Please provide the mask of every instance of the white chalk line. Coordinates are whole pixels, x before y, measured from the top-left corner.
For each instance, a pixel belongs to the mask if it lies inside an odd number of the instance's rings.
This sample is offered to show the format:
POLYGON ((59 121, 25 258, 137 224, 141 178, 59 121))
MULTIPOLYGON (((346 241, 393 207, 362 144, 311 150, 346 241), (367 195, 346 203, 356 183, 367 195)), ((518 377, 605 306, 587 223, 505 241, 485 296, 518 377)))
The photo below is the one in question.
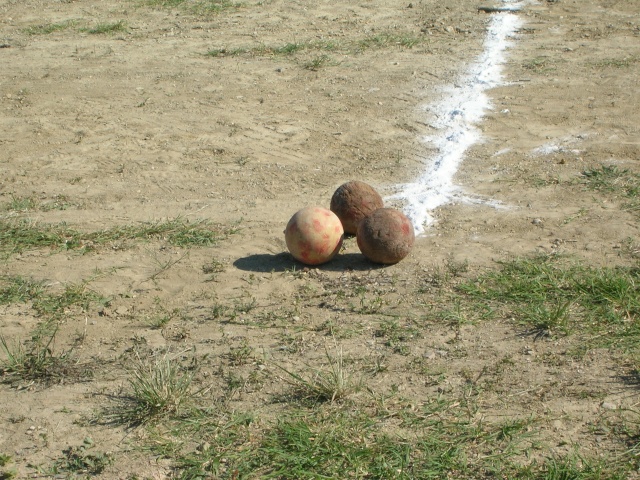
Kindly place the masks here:
MULTIPOLYGON (((436 104, 429 107, 436 119, 431 125, 438 130, 437 134, 423 139, 438 148, 438 153, 423 174, 413 182, 398 185, 393 189, 398 191, 386 198, 401 202, 405 213, 412 221, 417 235, 421 235, 434 220, 430 212, 455 200, 471 203, 478 203, 499 206, 499 202, 490 200, 482 200, 464 195, 461 188, 453 183, 453 179, 468 149, 481 140, 481 133, 476 126, 491 107, 490 99, 485 92, 502 84, 502 69, 505 59, 505 51, 510 44, 510 39, 523 23, 516 13, 502 12, 492 14, 485 39, 483 53, 471 64, 467 73, 453 86, 446 87, 444 98, 436 104)), ((523 4, 506 0, 502 1, 515 9, 523 4)))

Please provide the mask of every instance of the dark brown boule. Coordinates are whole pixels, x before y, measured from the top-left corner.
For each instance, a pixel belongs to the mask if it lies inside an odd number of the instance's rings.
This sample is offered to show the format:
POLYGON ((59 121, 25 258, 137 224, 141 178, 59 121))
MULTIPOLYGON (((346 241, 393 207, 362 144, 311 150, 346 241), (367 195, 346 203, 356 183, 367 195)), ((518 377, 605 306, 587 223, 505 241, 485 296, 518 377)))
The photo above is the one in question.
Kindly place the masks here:
POLYGON ((379 194, 372 186, 360 181, 350 181, 340 186, 334 193, 331 199, 330 208, 341 220, 345 233, 353 235, 357 233, 358 224, 364 218, 376 210, 384 206, 382 198, 379 194))
POLYGON ((415 234, 412 222, 401 211, 391 208, 382 208, 375 211, 361 221, 357 230, 357 244, 363 254, 370 260, 376 263, 387 264, 395 264, 408 255, 415 241, 415 234))

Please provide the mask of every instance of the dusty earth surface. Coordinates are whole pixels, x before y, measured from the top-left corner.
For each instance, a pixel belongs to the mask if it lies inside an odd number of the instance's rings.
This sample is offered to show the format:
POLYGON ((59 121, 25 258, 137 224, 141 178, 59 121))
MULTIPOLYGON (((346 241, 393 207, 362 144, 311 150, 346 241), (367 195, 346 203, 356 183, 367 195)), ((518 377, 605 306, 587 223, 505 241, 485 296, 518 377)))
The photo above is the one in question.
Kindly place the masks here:
MULTIPOLYGON (((462 392, 470 379, 488 384, 478 406, 484 419, 537 416, 536 430, 551 453, 577 444, 586 456, 623 448, 591 427, 605 414, 638 405, 638 385, 628 381, 634 363, 615 351, 594 348, 578 358, 564 355, 580 336, 553 336, 536 341, 508 320, 457 324, 424 320, 422 334, 395 350, 373 333, 390 314, 403 326, 429 316, 437 297, 429 292, 436 276, 447 269, 468 278, 511 257, 561 253, 597 267, 637 264, 638 217, 618 195, 592 191, 581 185, 581 171, 605 165, 640 173, 640 3, 635 0, 569 0, 530 2, 518 13, 524 21, 508 51, 503 85, 488 92, 494 106, 479 125, 484 141, 469 150, 455 180, 471 195, 500 202, 500 208, 457 202, 432 212, 435 220, 417 240, 411 254, 397 265, 382 268, 364 260, 354 238, 346 238, 342 253, 329 264, 307 270, 287 253, 282 230, 293 213, 306 205, 327 206, 336 187, 349 180, 367 181, 385 196, 423 171, 434 151, 423 138, 433 133, 429 108, 482 51, 489 16, 470 0, 250 1, 213 11, 194 10, 196 3, 148 4, 116 0, 0 0, 0 217, 4 225, 65 225, 74 231, 93 232, 175 220, 221 226, 231 232, 212 246, 176 246, 163 238, 129 239, 4 251, 0 266, 3 281, 18 277, 36 281, 55 294, 74 284, 104 300, 68 306, 57 319, 53 354, 73 350, 75 364, 91 369, 91 376, 62 375, 49 382, 8 379, 0 387, 0 453, 10 456, 18 477, 45 476, 62 451, 87 439, 114 458, 101 478, 169 478, 171 463, 134 448, 144 442, 144 431, 91 421, 127 386, 127 367, 134 355, 195 352, 203 358, 199 380, 211 385, 206 394, 212 403, 225 394, 223 371, 248 379, 228 400, 231 409, 254 411, 268 423, 283 406, 269 401, 287 387, 273 361, 290 368, 323 360, 329 331, 359 369, 375 358, 384 358, 385 370, 366 379, 368 388, 379 393, 393 388, 414 403, 439 393, 462 392), (250 362, 232 361, 243 348, 252 353, 250 362), (499 375, 496 366, 507 357, 511 366, 499 375), (446 380, 436 383, 427 371, 444 373, 446 380)), ((0 306, 0 333, 10 344, 27 340, 44 317, 30 302, 10 301, 0 306)))

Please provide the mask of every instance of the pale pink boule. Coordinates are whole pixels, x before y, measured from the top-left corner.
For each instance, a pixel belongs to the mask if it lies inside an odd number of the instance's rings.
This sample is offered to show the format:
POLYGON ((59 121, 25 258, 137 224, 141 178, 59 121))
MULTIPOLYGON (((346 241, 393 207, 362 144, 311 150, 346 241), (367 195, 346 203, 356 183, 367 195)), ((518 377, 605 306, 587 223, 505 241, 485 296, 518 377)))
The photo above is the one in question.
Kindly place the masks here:
POLYGON ((390 208, 382 208, 375 211, 360 222, 357 232, 357 244, 363 254, 370 260, 376 263, 387 264, 395 264, 407 256, 414 244, 415 234, 412 222, 401 211, 390 208))
POLYGON ((287 246, 293 257, 299 261, 308 265, 317 265, 327 262, 336 256, 340 249, 344 238, 344 230, 339 218, 331 211, 321 207, 313 206, 301 209, 292 216, 288 223, 284 232, 287 246))

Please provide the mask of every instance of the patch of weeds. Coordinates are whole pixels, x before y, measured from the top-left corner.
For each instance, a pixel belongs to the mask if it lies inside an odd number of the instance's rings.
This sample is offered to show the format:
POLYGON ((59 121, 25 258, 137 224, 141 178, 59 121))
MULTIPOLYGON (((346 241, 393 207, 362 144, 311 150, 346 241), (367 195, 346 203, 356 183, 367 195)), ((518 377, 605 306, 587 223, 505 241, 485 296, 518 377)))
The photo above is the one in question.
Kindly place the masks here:
POLYGON ((47 35, 59 31, 65 30, 75 26, 77 22, 73 20, 68 20, 63 22, 53 23, 44 24, 31 26, 24 29, 24 32, 29 35, 47 35))
POLYGON ((590 65, 595 68, 602 69, 616 68, 621 69, 630 67, 640 62, 640 57, 636 57, 614 58, 609 58, 601 59, 596 62, 590 62, 590 65))
POLYGON ((17 197, 12 195, 11 200, 5 205, 3 209, 9 211, 18 212, 22 212, 31 211, 36 209, 38 205, 38 201, 33 197, 17 197))
POLYGON ((0 222, 0 254, 7 255, 24 252, 24 251, 37 248, 52 247, 64 249, 68 249, 79 248, 78 240, 79 234, 64 225, 38 225, 32 222, 24 220, 6 220, 2 219, 0 222))
POLYGON ((367 289, 364 287, 357 287, 356 292, 359 297, 359 307, 352 306, 352 311, 362 314, 366 314, 366 315, 379 313, 386 302, 380 295, 376 295, 373 299, 368 299, 366 295, 367 289))
POLYGON ((105 306, 110 303, 110 299, 105 297, 89 288, 88 287, 90 280, 74 283, 65 285, 64 290, 59 293, 45 293, 33 298, 33 307, 39 314, 48 318, 56 318, 64 314, 67 309, 72 306, 79 306, 84 313, 89 310, 91 305, 94 304, 105 306))
POLYGON ((156 299, 156 303, 158 306, 159 312, 153 315, 150 320, 149 326, 154 329, 162 329, 166 327, 173 319, 181 317, 181 313, 180 309, 176 308, 169 311, 162 307, 156 299))
POLYGON ((392 348, 394 352, 405 356, 411 353, 406 343, 421 336, 421 332, 411 324, 402 325, 395 319, 389 319, 381 322, 377 329, 374 331, 374 335, 385 339, 385 346, 392 348))
POLYGON ((634 238, 630 237, 621 242, 620 248, 623 254, 630 257, 634 259, 640 259, 640 243, 634 238))
POLYGON ((232 399, 236 393, 240 393, 245 390, 248 384, 249 384, 249 380, 241 375, 233 372, 230 372, 223 376, 225 383, 224 391, 225 393, 225 399, 228 400, 232 399))
POLYGON ((469 265, 467 260, 461 261, 456 261, 452 259, 447 259, 445 262, 443 267, 437 266, 430 272, 425 275, 421 278, 421 282, 418 288, 418 293, 428 293, 434 289, 438 289, 442 290, 446 287, 451 286, 457 278, 462 277, 469 269, 469 265))
POLYGON ((229 312, 229 307, 220 303, 216 303, 211 309, 211 317, 214 319, 221 319, 226 317, 228 310, 229 312))
POLYGON ((90 476, 101 474, 114 460, 110 454, 102 452, 94 452, 90 451, 94 446, 93 440, 86 437, 80 446, 72 446, 62 451, 63 456, 55 461, 53 466, 48 473, 53 475, 68 474, 80 474, 90 476))
POLYGON ((633 465, 619 460, 607 468, 606 463, 612 461, 601 452, 596 459, 575 454, 559 455, 539 462, 526 460, 529 451, 538 447, 535 431, 535 418, 511 418, 495 422, 488 421, 482 416, 472 398, 465 396, 455 399, 431 398, 418 405, 402 400, 393 393, 374 400, 372 405, 343 404, 338 402, 314 404, 311 408, 285 408, 274 421, 259 421, 253 415, 238 411, 225 411, 223 404, 204 409, 194 408, 184 415, 173 418, 151 434, 149 448, 154 454, 172 458, 175 478, 186 480, 213 478, 228 480, 244 478, 311 479, 327 478, 416 479, 458 478, 463 479, 496 478, 600 480, 604 478, 620 479, 635 471, 633 465), (394 419, 390 429, 389 419, 394 419))
MULTIPOLYGON (((293 56, 303 51, 328 52, 341 52, 345 54, 361 53, 365 50, 395 47, 410 49, 429 40, 426 36, 415 35, 411 33, 397 34, 383 33, 372 36, 368 36, 360 40, 338 43, 331 41, 315 41, 293 42, 278 46, 264 45, 253 47, 237 47, 233 49, 224 48, 212 49, 207 52, 208 56, 214 57, 244 55, 279 56, 293 56)), ((302 66, 311 70, 317 70, 332 63, 330 57, 326 55, 319 55, 302 66)))
MULTIPOLYGON (((454 418, 451 404, 444 402, 435 402, 423 406, 413 419, 413 433, 389 433, 381 425, 380 418, 372 417, 370 412, 359 409, 355 411, 335 410, 281 418, 274 427, 264 432, 261 441, 249 451, 229 460, 241 479, 261 471, 272 478, 290 479, 309 478, 367 478, 407 480, 417 478, 448 478, 453 471, 456 478, 488 478, 497 475, 505 475, 514 470, 508 459, 519 453, 518 444, 526 433, 527 421, 518 421, 496 425, 477 424, 472 418, 454 418)), ((402 418, 411 413, 408 408, 397 411, 387 411, 386 414, 402 418)))
POLYGON ((44 293, 45 288, 42 282, 24 278, 22 277, 0 277, 0 304, 19 303, 25 303, 40 297, 44 293))
POLYGON ((246 314, 258 307, 257 302, 254 296, 250 298, 245 300, 241 300, 235 303, 234 310, 235 314, 246 314))
POLYGON ((79 205, 71 202, 69 198, 64 195, 55 195, 51 201, 43 202, 39 202, 38 207, 37 205, 38 210, 46 212, 56 210, 67 210, 69 207, 74 206, 78 207, 79 205))
POLYGON ((202 14, 211 13, 216 14, 228 9, 237 9, 241 7, 241 3, 229 1, 230 0, 201 0, 195 4, 194 9, 198 13, 202 14))
POLYGON ((460 277, 469 271, 469 265, 468 260, 458 261, 451 259, 447 259, 445 262, 445 266, 446 270, 451 276, 456 277, 460 277))
POLYGON ((624 480, 628 478, 629 470, 616 464, 607 458, 589 458, 578 453, 574 452, 567 455, 550 457, 541 462, 537 462, 527 468, 522 468, 517 477, 526 480, 532 480, 541 478, 546 479, 561 480, 565 479, 578 480, 599 480, 603 479, 614 480, 624 480))
POLYGON ((221 240, 237 232, 238 228, 234 226, 229 227, 217 224, 213 224, 205 220, 190 222, 179 217, 175 219, 156 223, 145 223, 138 225, 113 227, 109 229, 85 233, 74 230, 63 224, 56 225, 40 224, 25 220, 0 220, 0 254, 8 255, 40 248, 56 248, 66 250, 90 251, 105 245, 112 245, 117 242, 121 242, 137 240, 164 240, 177 247, 209 246, 215 245, 221 240))
POLYGON ((533 72, 538 74, 552 72, 550 71, 554 71, 558 68, 553 65, 549 58, 544 56, 538 56, 522 64, 522 67, 533 72))
POLYGON ((328 363, 327 368, 319 369, 307 365, 310 371, 305 374, 292 372, 277 364, 275 365, 287 374, 286 381, 293 386, 295 396, 304 400, 309 400, 323 402, 327 401, 332 402, 343 399, 361 390, 363 383, 362 375, 356 378, 355 373, 349 371, 345 365, 341 347, 337 351, 336 355, 331 355, 325 347, 325 352, 328 363))
POLYGON ((211 478, 222 479, 245 478, 236 476, 234 469, 228 467, 229 459, 244 451, 254 442, 252 438, 256 430, 254 426, 256 420, 253 414, 242 412, 226 412, 222 405, 216 405, 212 408, 191 408, 187 414, 175 419, 153 437, 153 441, 148 448, 157 455, 173 459, 175 471, 174 478, 188 480, 211 478))
POLYGON ((146 0, 142 0, 142 4, 146 6, 168 8, 182 8, 191 12, 200 14, 213 13, 218 13, 224 10, 232 8, 238 8, 240 4, 226 0, 146 0))
POLYGON ((303 353, 308 345, 307 341, 303 335, 292 335, 284 332, 281 336, 281 341, 282 345, 278 348, 285 352, 292 354, 298 354, 303 353))
POLYGON ((60 317, 70 306, 78 306, 84 311, 89 310, 91 304, 108 305, 111 300, 88 288, 89 280, 74 284, 69 284, 59 293, 49 291, 42 282, 38 282, 20 277, 0 277, 0 304, 31 302, 32 308, 41 316, 45 317, 48 321, 60 317))
POLYGON ((207 263, 202 266, 202 270, 204 274, 211 275, 206 281, 211 281, 215 279, 217 274, 225 272, 225 264, 214 259, 207 263))
POLYGON ((632 172, 627 169, 620 169, 614 165, 603 165, 599 167, 585 170, 581 173, 582 178, 581 183, 588 189, 610 194, 624 198, 623 209, 637 213, 640 212, 640 175, 632 172))
POLYGON ((417 35, 410 33, 399 34, 385 33, 378 34, 369 36, 357 42, 357 48, 359 51, 377 48, 385 48, 391 46, 396 46, 409 49, 417 45, 427 41, 426 37, 417 35))
POLYGON ((11 462, 12 464, 12 457, 9 455, 0 452, 0 480, 9 480, 17 477, 17 471, 15 468, 11 468, 5 469, 6 466, 7 468, 11 462))
POLYGON ((82 31, 91 34, 95 34, 100 35, 105 34, 109 34, 126 31, 127 28, 125 20, 120 20, 116 22, 99 23, 95 27, 82 29, 82 31))
POLYGON ((563 219, 562 224, 566 225, 574 221, 575 220, 585 217, 589 212, 589 210, 585 208, 580 208, 576 213, 569 215, 563 219))
POLYGON ((313 71, 317 71, 334 63, 329 55, 323 54, 312 59, 308 61, 303 64, 303 68, 313 71))
POLYGON ((346 339, 354 337, 363 331, 363 326, 361 323, 355 322, 349 319, 349 325, 331 320, 327 320, 317 327, 316 326, 315 331, 324 332, 329 336, 336 339, 346 339))
MULTIPOLYGON (((425 384, 428 386, 433 386, 442 384, 447 378, 447 370, 443 367, 434 367, 431 361, 423 357, 416 357, 411 360, 410 365, 412 370, 425 377, 425 384)), ((446 351, 439 351, 441 356, 446 356, 446 351)), ((433 352, 436 356, 437 353, 433 352)))
POLYGON ((239 345, 230 347, 230 351, 228 355, 229 360, 231 365, 236 366, 244 365, 248 363, 253 358, 253 354, 254 350, 249 344, 247 339, 243 339, 239 345))
POLYGON ((91 376, 89 368, 74 361, 72 348, 59 354, 54 353, 55 338, 58 330, 58 325, 51 322, 40 326, 40 331, 34 330, 31 339, 25 342, 15 341, 11 342, 0 334, 0 350, 5 358, 0 361, 0 378, 3 383, 22 384, 32 382, 54 383, 54 382, 85 379, 91 376))
POLYGON ((569 334, 568 324, 570 316, 570 308, 573 302, 568 300, 558 304, 550 302, 529 305, 525 307, 518 308, 519 315, 523 318, 525 318, 527 323, 533 327, 533 331, 540 339, 548 335, 552 332, 558 332, 565 335, 569 334))
POLYGON ((244 48, 240 48, 230 49, 222 47, 224 48, 211 49, 207 51, 206 55, 212 57, 236 56, 244 54, 250 53, 250 49, 244 48))
POLYGON ((109 423, 124 424, 132 426, 142 425, 154 420, 170 415, 177 415, 200 391, 194 391, 192 387, 193 380, 199 368, 185 369, 178 360, 166 354, 162 357, 151 362, 137 358, 129 372, 129 392, 121 401, 117 408, 105 412, 105 417, 109 423))
POLYGON ((490 306, 493 316, 500 315, 513 318, 522 325, 539 330, 553 330, 566 334, 579 333, 593 335, 596 345, 614 348, 634 355, 640 352, 640 327, 637 322, 640 311, 640 297, 637 293, 640 280, 640 269, 627 267, 596 268, 568 262, 556 257, 533 257, 502 262, 500 270, 486 273, 478 278, 457 286, 457 291, 466 295, 473 301, 490 306))
POLYGON ((467 310, 462 304, 459 299, 456 299, 451 307, 442 309, 435 312, 435 317, 440 320, 447 323, 450 326, 458 329, 462 326, 472 324, 475 316, 479 314, 481 310, 476 307, 472 312, 467 310))
POLYGON ((276 55, 290 55, 297 52, 302 50, 308 48, 309 45, 295 42, 296 43, 288 43, 280 47, 275 47, 267 49, 270 52, 276 55))

